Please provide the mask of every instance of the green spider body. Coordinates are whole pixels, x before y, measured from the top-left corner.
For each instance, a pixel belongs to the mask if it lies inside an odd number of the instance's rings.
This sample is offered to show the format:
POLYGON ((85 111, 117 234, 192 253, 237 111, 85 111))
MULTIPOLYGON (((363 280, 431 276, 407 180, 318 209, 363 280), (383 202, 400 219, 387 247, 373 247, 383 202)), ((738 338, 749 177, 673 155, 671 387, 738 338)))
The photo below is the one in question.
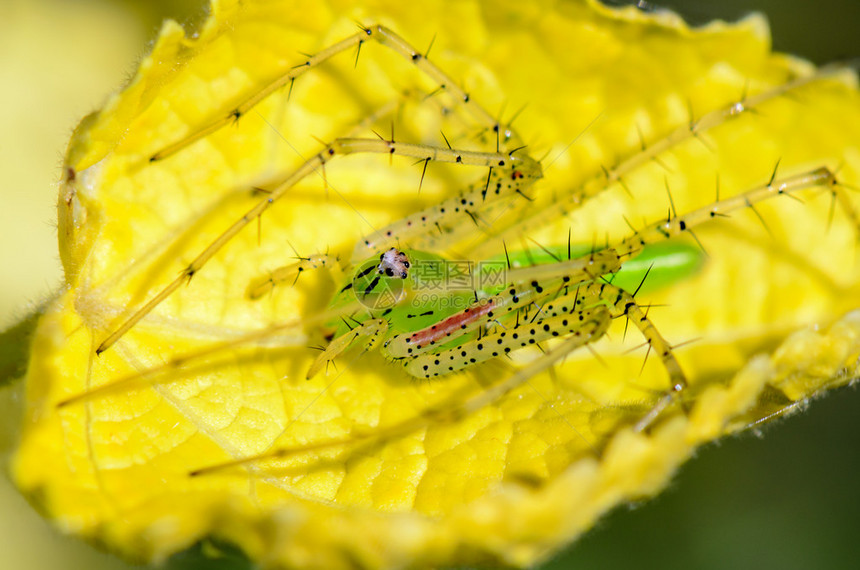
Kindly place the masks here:
POLYGON ((600 324, 609 303, 601 291, 609 283, 619 289, 632 292, 642 287, 652 290, 670 285, 694 273, 703 264, 702 250, 683 242, 661 242, 648 246, 635 257, 616 267, 609 258, 601 259, 600 254, 583 245, 543 248, 533 251, 517 252, 479 262, 449 260, 432 253, 414 250, 397 251, 393 248, 380 256, 368 259, 357 267, 355 274, 332 299, 329 308, 336 313, 354 311, 348 318, 331 324, 336 330, 333 340, 310 369, 309 377, 314 375, 326 364, 354 344, 366 339, 365 350, 379 346, 385 358, 403 362, 408 373, 420 377, 437 376, 456 371, 523 346, 558 336, 567 336, 586 329, 585 323, 600 324), (386 255, 397 253, 408 261, 407 271, 397 275, 387 275, 384 270, 386 255), (486 344, 477 341, 489 335, 496 348, 481 356, 476 355, 486 344), (517 332, 521 316, 530 325, 523 345, 517 332), (583 274, 583 267, 589 263, 595 264, 596 272, 583 274), (445 367, 437 356, 448 358, 445 367), (542 314, 544 306, 555 313, 542 314))

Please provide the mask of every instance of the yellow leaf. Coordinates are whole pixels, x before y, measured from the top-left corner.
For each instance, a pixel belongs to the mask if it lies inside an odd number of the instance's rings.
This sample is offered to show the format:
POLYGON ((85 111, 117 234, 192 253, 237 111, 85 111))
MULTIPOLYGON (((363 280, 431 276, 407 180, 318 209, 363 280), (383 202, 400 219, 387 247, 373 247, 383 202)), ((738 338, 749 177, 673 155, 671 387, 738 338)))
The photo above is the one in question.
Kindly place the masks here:
MULTIPOLYGON (((60 204, 61 254, 69 286, 46 312, 35 339, 28 377, 27 419, 13 469, 17 483, 60 526, 135 559, 158 560, 207 536, 228 540, 267 566, 427 566, 489 562, 529 565, 570 541, 616 504, 655 494, 698 445, 791 409, 820 391, 856 376, 859 342, 856 200, 848 188, 860 184, 860 99, 852 72, 818 73, 804 62, 771 53, 761 18, 690 31, 671 13, 652 16, 572 1, 551 11, 533 4, 433 2, 419 10, 376 2, 349 8, 338 5, 215 1, 210 18, 192 38, 170 21, 129 86, 81 124, 70 143, 60 204), (280 193, 277 184, 324 148, 318 141, 357 135, 444 146, 440 128, 455 149, 494 150, 495 137, 481 130, 476 104, 495 113, 508 102, 505 120, 526 103, 513 125, 531 157, 543 158, 544 177, 515 200, 513 213, 501 214, 496 229, 552 206, 580 187, 596 193, 567 217, 538 216, 539 223, 503 237, 515 249, 568 243, 618 242, 631 231, 666 215, 667 208, 685 213, 765 184, 827 168, 841 184, 803 189, 798 203, 782 195, 694 229, 709 256, 697 276, 640 299, 662 335, 674 343, 699 339, 675 350, 691 386, 639 431, 670 386, 663 366, 653 356, 640 374, 644 352, 627 353, 643 341, 619 320, 592 353, 584 349, 481 407, 460 407, 544 356, 525 352, 429 382, 416 382, 376 352, 351 351, 309 382, 304 377, 316 354, 306 345, 327 343, 325 320, 318 317, 339 286, 325 270, 309 271, 260 300, 248 299, 248 285, 300 255, 330 253, 347 262, 357 239, 486 177, 485 168, 430 163, 418 193, 422 167, 403 157, 339 156, 285 189, 283 196, 198 266, 193 260, 248 211, 280 193), (469 92, 469 105, 432 92, 439 87, 412 59, 371 40, 332 57, 231 119, 232 110, 311 55, 357 33, 355 22, 385 24, 423 53, 469 92), (259 454, 341 440, 346 443, 192 475, 199 470, 259 454), (121 325, 145 305, 152 309, 125 332, 121 325), (172 282, 181 284, 160 302, 146 304, 172 282), (614 182, 628 159, 638 163, 614 182)), ((501 236, 438 241, 439 253, 475 261, 503 252, 501 236)))

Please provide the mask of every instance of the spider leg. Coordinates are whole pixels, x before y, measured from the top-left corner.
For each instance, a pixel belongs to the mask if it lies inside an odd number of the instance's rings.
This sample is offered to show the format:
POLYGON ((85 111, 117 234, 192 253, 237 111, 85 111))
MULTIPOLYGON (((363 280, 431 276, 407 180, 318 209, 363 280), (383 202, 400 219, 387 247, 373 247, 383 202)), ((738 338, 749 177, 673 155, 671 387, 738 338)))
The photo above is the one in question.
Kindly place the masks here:
POLYGON ((438 89, 449 94, 453 100, 464 106, 484 128, 500 130, 498 122, 463 90, 452 78, 392 30, 382 25, 375 24, 364 27, 357 33, 311 55, 303 62, 292 67, 265 86, 239 102, 223 114, 177 141, 158 150, 150 156, 149 162, 162 161, 200 140, 239 120, 265 99, 286 86, 292 87, 296 79, 330 59, 353 48, 359 47, 367 41, 375 41, 392 50, 408 61, 412 62, 417 69, 437 83, 438 89))
POLYGON ((366 321, 331 341, 310 367, 307 373, 307 379, 311 379, 326 367, 329 362, 358 342, 366 340, 365 351, 374 348, 380 338, 385 335, 388 330, 388 320, 381 318, 366 321))
POLYGON ((273 290, 277 285, 287 282, 293 285, 298 281, 303 272, 323 268, 327 268, 339 272, 338 258, 327 254, 313 254, 294 263, 277 268, 264 277, 255 279, 250 282, 247 291, 248 299, 255 300, 261 298, 273 290))
MULTIPOLYGON (((617 184, 626 190, 625 177, 651 162, 658 162, 661 156, 687 142, 693 140, 704 141, 704 135, 710 131, 737 119, 757 113, 768 103, 791 94, 815 82, 827 79, 845 71, 845 65, 830 65, 820 68, 815 74, 797 78, 750 96, 744 95, 720 108, 684 123, 660 138, 650 143, 643 142, 613 166, 604 168, 599 172, 576 186, 542 198, 525 213, 519 208, 513 209, 509 217, 496 216, 492 228, 482 230, 489 237, 504 240, 527 234, 546 225, 547 221, 563 217, 584 203, 617 184)), ((831 191, 856 228, 860 229, 860 218, 846 192, 846 188, 840 185, 833 185, 831 191)), ((469 250, 468 254, 479 258, 491 255, 495 240, 485 239, 469 250)))

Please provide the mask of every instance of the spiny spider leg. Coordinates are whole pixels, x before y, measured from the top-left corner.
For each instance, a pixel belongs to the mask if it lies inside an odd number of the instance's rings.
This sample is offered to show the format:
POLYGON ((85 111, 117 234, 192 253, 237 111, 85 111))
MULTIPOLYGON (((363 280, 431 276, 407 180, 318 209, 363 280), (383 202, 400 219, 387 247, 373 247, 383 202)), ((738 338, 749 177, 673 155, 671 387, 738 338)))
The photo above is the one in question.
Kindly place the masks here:
POLYGON ((297 262, 275 269, 266 276, 252 280, 247 289, 247 295, 249 299, 256 300, 271 292, 274 287, 281 283, 288 282, 294 285, 304 271, 325 268, 332 270, 339 270, 338 258, 327 254, 313 254, 304 258, 300 258, 297 262))
POLYGON ((422 249, 420 239, 429 233, 450 234, 454 228, 463 227, 466 215, 473 222, 482 214, 506 199, 524 195, 524 191, 543 176, 540 164, 526 155, 517 154, 518 162, 499 162, 490 168, 486 179, 455 195, 429 207, 409 215, 378 230, 359 241, 354 248, 351 262, 355 263, 371 255, 379 253, 395 243, 410 242, 417 249, 422 249))
MULTIPOLYGON (((814 82, 830 78, 846 70, 844 65, 833 64, 819 68, 815 74, 797 78, 752 96, 746 96, 719 109, 709 112, 695 120, 691 117, 689 123, 681 125, 662 138, 647 146, 643 141, 641 148, 611 168, 604 168, 602 172, 584 181, 580 186, 537 201, 525 216, 520 212, 510 220, 496 220, 491 230, 484 233, 489 237, 504 239, 523 234, 545 225, 547 221, 562 217, 589 199, 599 195, 615 183, 619 183, 628 191, 623 181, 625 176, 647 163, 656 160, 664 153, 694 138, 701 140, 702 135, 741 116, 757 112, 763 105, 780 97, 798 90, 814 82)), ((860 220, 843 189, 834 186, 832 191, 856 228, 860 228, 860 220)), ((474 248, 469 250, 469 254, 479 257, 487 256, 493 240, 485 239, 474 248)))
POLYGON ((382 336, 389 330, 388 321, 383 318, 376 318, 364 322, 343 335, 332 340, 307 371, 307 379, 311 379, 324 369, 339 354, 358 341, 365 340, 365 351, 371 350, 382 336))
POLYGON ((285 86, 290 85, 300 76, 331 58, 352 48, 360 49, 361 44, 369 40, 373 40, 390 49, 415 65, 415 67, 438 84, 440 90, 448 93, 456 101, 465 106, 479 124, 498 133, 500 129, 497 121, 444 72, 397 34, 385 26, 375 24, 363 28, 357 33, 322 50, 280 76, 256 93, 240 102, 225 114, 176 142, 157 151, 150 158, 150 162, 162 160, 180 151, 195 142, 204 138, 241 118, 262 101, 285 86))
POLYGON ((128 391, 149 386, 173 382, 175 379, 172 373, 185 367, 190 363, 246 346, 262 347, 267 346, 274 346, 278 348, 293 347, 306 347, 310 339, 306 335, 304 331, 309 327, 322 326, 332 321, 346 317, 362 309, 362 305, 357 301, 309 316, 274 324, 255 331, 220 342, 214 343, 198 350, 188 352, 172 357, 164 363, 120 377, 109 382, 70 396, 57 404, 58 408, 108 395, 115 392, 128 391), (279 340, 279 337, 286 334, 295 334, 289 341, 279 340))
POLYGON ((813 170, 776 180, 776 169, 769 182, 732 197, 721 200, 679 216, 670 216, 666 220, 646 227, 612 248, 622 258, 637 255, 644 245, 677 236, 689 231, 693 228, 715 218, 724 216, 729 212, 746 208, 753 208, 756 203, 782 195, 788 195, 802 190, 820 186, 832 189, 838 185, 838 181, 832 171, 826 167, 820 167, 813 170))

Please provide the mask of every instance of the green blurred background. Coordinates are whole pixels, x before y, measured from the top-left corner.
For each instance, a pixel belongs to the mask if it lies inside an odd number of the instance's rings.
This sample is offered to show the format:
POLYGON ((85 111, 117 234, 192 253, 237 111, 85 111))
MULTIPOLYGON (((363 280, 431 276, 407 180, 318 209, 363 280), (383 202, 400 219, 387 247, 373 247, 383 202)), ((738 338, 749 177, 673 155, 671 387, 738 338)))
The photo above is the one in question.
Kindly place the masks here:
MULTIPOLYGON (((854 568, 860 566, 860 484, 860 392, 849 387, 813 403, 808 411, 765 428, 764 439, 749 434, 707 447, 682 469, 669 489, 659 497, 635 508, 619 508, 569 550, 548 564, 545 568, 780 568, 854 568)), ((86 0, 0 0, 0 233, 0 268, 0 328, 5 328, 28 313, 61 285, 55 226, 55 198, 65 144, 80 117, 96 108, 130 75, 166 16, 186 22, 200 19, 202 1, 86 0)), ((690 2, 663 0, 658 5, 674 9, 695 25, 719 18, 734 20, 756 9, 765 12, 771 21, 775 48, 822 62, 860 55, 860 0, 690 2)), ((95 570, 119 570, 133 567, 53 530, 17 493, 6 479, 0 476, 0 569, 89 568, 95 570)), ((5 461, 13 443, 20 386, 0 388, 0 452, 5 461)), ((170 566, 189 568, 197 557, 180 556, 170 566)), ((244 566, 224 558, 217 568, 244 566)))

